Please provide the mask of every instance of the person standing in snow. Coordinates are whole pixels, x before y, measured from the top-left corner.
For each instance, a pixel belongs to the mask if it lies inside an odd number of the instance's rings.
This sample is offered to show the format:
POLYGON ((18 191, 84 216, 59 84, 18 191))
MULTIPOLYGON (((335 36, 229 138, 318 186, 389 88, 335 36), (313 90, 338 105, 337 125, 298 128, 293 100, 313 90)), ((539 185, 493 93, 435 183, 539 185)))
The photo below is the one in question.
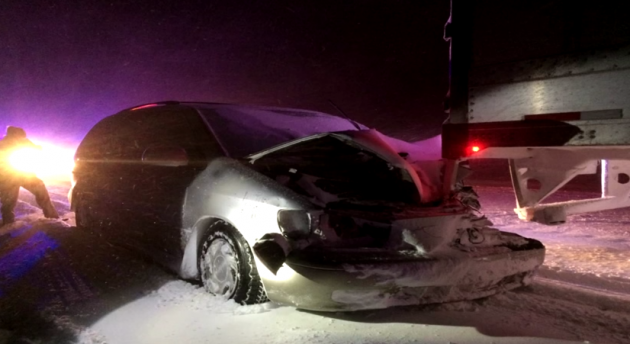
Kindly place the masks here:
POLYGON ((1 210, 3 225, 14 222, 15 219, 14 210, 18 200, 20 187, 22 187, 30 192, 35 196, 37 204, 41 207, 46 218, 60 218, 50 199, 49 194, 42 180, 33 173, 17 171, 12 168, 9 159, 12 153, 16 150, 24 148, 35 148, 42 149, 27 138, 24 130, 18 127, 8 126, 4 138, 0 140, 0 194, 1 210))

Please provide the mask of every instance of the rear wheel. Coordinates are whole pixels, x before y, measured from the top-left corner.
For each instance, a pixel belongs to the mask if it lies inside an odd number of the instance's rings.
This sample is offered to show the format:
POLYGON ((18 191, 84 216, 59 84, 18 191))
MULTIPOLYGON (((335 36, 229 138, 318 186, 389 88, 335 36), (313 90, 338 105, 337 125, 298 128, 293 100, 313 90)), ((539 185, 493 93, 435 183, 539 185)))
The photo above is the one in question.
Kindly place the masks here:
POLYGON ((265 291, 257 271, 250 247, 240 233, 234 228, 222 222, 218 222, 212 225, 201 244, 199 260, 199 265, 201 280, 206 290, 210 293, 230 299, 242 304, 254 304, 267 301, 265 291))

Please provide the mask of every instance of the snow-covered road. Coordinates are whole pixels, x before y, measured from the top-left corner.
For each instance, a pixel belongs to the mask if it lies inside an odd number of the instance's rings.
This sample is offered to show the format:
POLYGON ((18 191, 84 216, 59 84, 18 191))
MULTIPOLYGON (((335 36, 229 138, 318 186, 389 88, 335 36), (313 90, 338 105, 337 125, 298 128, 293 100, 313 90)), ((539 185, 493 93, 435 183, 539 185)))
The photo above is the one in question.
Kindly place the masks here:
POLYGON ((180 280, 127 249, 111 246, 88 233, 77 231, 65 197, 67 185, 49 186, 56 205, 67 220, 44 220, 29 193, 22 193, 18 211, 18 223, 0 228, 0 343, 288 343, 630 343, 630 231, 630 210, 622 210, 575 216, 565 225, 553 227, 519 222, 512 211, 513 197, 508 187, 477 187, 486 213, 497 227, 542 240, 548 248, 546 261, 533 286, 477 301, 349 313, 314 313, 272 304, 241 306, 208 295, 197 286, 180 280))

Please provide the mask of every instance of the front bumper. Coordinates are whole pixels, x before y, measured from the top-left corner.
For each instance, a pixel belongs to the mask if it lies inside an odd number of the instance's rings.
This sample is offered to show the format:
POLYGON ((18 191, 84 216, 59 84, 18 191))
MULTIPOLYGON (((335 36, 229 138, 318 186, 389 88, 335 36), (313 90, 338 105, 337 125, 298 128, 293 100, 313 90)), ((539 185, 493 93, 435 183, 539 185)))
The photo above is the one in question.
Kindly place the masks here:
POLYGON ((432 259, 389 253, 347 251, 343 252, 323 251, 304 252, 290 256, 285 264, 276 275, 263 274, 263 280, 269 299, 275 302, 294 305, 298 308, 317 311, 350 311, 366 309, 376 309, 397 306, 436 303, 476 299, 529 284, 534 273, 544 260, 545 251, 544 246, 537 241, 530 239, 529 249, 479 256, 464 253, 448 258, 432 259), (356 259, 369 256, 369 259, 356 259))

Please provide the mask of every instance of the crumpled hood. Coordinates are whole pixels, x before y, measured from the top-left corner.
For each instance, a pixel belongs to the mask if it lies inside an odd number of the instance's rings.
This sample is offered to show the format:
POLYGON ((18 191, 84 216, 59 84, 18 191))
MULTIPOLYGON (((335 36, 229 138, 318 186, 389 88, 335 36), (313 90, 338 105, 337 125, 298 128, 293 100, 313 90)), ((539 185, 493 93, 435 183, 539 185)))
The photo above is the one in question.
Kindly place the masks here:
POLYGON ((332 137, 349 145, 371 152, 392 166, 406 172, 416 188, 421 203, 429 203, 441 199, 441 171, 442 165, 441 161, 430 161, 416 160, 412 151, 421 151, 423 147, 388 137, 377 131, 373 130, 348 131, 319 134, 291 141, 251 155, 245 159, 254 165, 257 160, 278 152, 287 151, 293 147, 309 141, 321 140, 328 137, 332 137))

